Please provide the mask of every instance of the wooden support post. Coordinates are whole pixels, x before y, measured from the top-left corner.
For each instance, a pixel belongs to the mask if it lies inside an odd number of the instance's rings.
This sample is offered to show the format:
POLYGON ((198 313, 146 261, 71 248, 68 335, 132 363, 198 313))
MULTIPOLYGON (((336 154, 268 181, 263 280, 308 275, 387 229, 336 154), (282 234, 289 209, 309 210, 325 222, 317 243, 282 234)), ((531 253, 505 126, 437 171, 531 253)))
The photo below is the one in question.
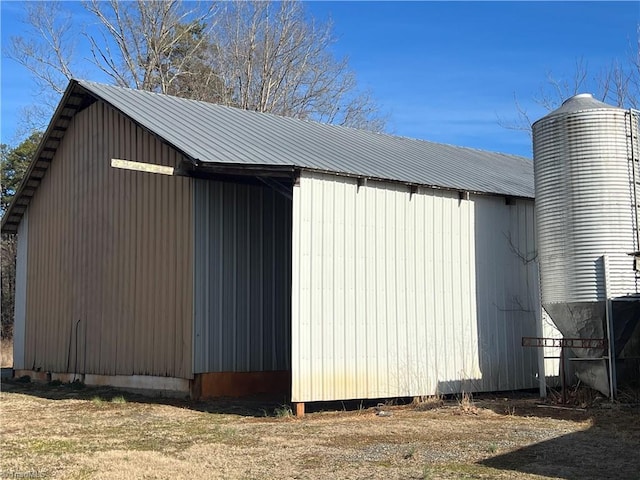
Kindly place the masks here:
POLYGON ((295 404, 294 402, 295 416, 298 417, 304 417, 305 411, 305 406, 304 402, 296 402, 295 404))

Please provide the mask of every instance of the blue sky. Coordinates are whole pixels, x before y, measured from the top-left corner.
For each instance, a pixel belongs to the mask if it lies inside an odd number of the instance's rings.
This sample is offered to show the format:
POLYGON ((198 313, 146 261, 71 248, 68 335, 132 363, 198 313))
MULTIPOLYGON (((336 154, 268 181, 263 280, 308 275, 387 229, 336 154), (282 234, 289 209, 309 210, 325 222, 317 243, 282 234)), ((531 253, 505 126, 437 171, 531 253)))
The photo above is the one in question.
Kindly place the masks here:
MULTIPOLYGON (((514 93, 534 119, 546 112, 532 101, 550 71, 556 79, 571 78, 577 60, 581 59, 594 74, 615 60, 626 61, 632 44, 637 41, 637 27, 640 22, 640 1, 624 2, 308 2, 305 7, 318 19, 331 18, 338 41, 334 47, 335 55, 348 57, 362 87, 368 88, 389 117, 388 130, 394 134, 433 141, 528 156, 532 156, 528 134, 503 128, 497 119, 515 118, 514 93)), ((21 109, 35 102, 33 84, 27 72, 3 55, 1 75, 1 141, 12 144, 16 142, 16 127, 21 109)), ((22 3, 2 0, 0 4, 3 47, 11 35, 19 34, 22 3)), ((106 79, 88 69, 88 79, 102 81, 106 79)))

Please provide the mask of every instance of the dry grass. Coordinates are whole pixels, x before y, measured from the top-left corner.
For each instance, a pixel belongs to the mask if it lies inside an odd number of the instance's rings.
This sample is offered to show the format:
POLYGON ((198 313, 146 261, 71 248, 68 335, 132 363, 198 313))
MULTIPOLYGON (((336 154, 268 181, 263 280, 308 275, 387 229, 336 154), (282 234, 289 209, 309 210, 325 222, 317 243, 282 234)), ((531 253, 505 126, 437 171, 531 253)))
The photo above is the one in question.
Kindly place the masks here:
POLYGON ((473 399, 473 395, 463 391, 459 399, 457 399, 458 405, 458 411, 460 414, 473 415, 477 415, 479 412, 479 410, 475 403, 473 399))
POLYGON ((0 357, 1 362, 0 367, 5 368, 9 368, 13 366, 13 344, 12 340, 2 339, 0 342, 0 357))
POLYGON ((431 396, 423 396, 414 398, 412 403, 416 409, 421 410, 430 410, 443 407, 445 404, 445 400, 444 396, 440 395, 435 395, 431 396))
POLYGON ((534 398, 475 398, 464 405, 476 413, 460 416, 461 402, 454 400, 423 400, 435 408, 427 409, 418 402, 403 406, 384 406, 394 414, 387 417, 376 416, 375 409, 362 407, 352 411, 320 411, 299 419, 286 414, 290 411, 282 405, 223 403, 198 403, 149 399, 113 390, 9 383, 0 395, 3 453, 0 457, 0 476, 15 476, 25 472, 37 473, 42 478, 185 478, 310 479, 338 478, 443 479, 637 478, 640 467, 640 429, 638 409, 617 406, 588 411, 538 408, 534 398))

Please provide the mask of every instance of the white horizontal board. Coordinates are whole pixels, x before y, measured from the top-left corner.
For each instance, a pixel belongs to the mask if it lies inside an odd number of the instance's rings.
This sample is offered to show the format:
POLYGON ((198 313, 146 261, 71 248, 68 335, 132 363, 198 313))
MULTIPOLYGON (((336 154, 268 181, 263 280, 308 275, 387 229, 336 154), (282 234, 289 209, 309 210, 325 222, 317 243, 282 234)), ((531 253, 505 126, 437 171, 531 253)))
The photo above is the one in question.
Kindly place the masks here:
POLYGON ((154 173, 168 175, 174 175, 175 169, 171 166, 161 165, 150 163, 133 161, 118 159, 111 159, 111 167, 116 168, 150 173, 154 173))

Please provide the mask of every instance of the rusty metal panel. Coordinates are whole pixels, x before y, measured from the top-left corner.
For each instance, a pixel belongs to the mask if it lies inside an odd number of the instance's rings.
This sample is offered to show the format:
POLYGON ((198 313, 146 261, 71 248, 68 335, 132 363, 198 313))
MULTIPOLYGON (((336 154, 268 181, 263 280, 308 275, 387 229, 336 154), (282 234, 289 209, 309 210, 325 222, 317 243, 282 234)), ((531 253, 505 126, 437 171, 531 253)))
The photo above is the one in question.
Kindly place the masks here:
POLYGON ((109 166, 113 157, 176 167, 182 159, 176 152, 102 102, 97 102, 75 115, 38 190, 29 207, 28 266, 25 357, 25 367, 57 372, 76 372, 106 375, 152 375, 188 378, 192 376, 191 342, 193 262, 192 258, 191 179, 115 169, 109 166))
POLYGON ((575 338, 536 337, 522 337, 522 347, 528 347, 545 348, 549 347, 554 348, 603 349, 607 347, 608 343, 606 338, 593 339, 575 338))
POLYGON ((354 180, 328 175, 302 172, 299 183, 294 188, 293 211, 292 282, 292 402, 422 395, 468 391, 494 391, 537 387, 537 352, 521 347, 521 337, 536 334, 535 304, 537 292, 533 201, 474 195, 462 200, 457 193, 423 188, 414 189, 383 182, 360 184, 354 180))
POLYGON ((198 179, 194 181, 195 274, 194 307, 194 372, 254 372, 290 370, 291 212, 291 200, 267 186, 198 179))

